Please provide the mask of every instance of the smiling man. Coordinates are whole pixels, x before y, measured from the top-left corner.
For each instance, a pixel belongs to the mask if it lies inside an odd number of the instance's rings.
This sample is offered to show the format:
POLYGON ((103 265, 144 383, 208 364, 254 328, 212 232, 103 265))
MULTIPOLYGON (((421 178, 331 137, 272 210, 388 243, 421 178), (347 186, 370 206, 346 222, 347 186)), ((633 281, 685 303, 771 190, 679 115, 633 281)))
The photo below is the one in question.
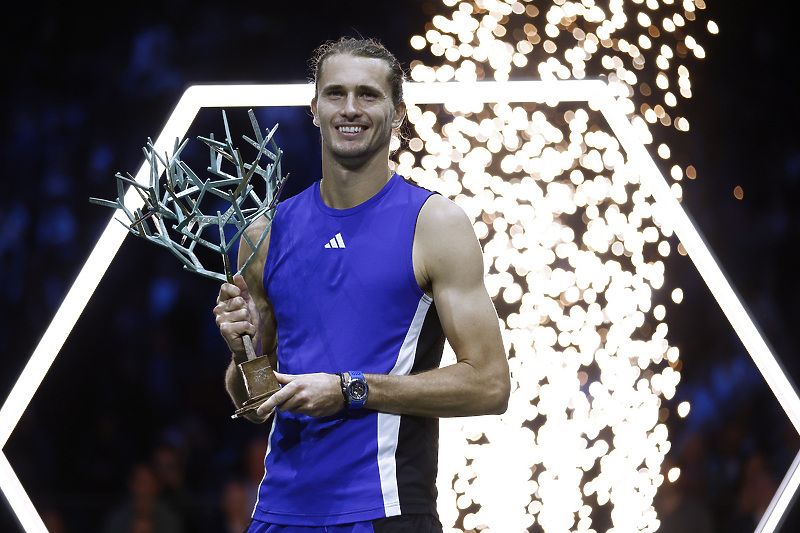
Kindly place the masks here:
MULTIPOLYGON (((214 312, 221 332, 232 353, 225 384, 237 408, 248 398, 236 365, 246 359, 241 336, 252 335, 257 349, 271 357, 282 388, 247 418, 257 422, 272 421, 264 472, 249 533, 425 533, 442 531, 436 512, 438 417, 503 413, 509 400, 510 380, 496 312, 484 286, 482 253, 468 218, 452 201, 409 183, 389 169, 390 140, 406 118, 402 92, 403 70, 392 54, 374 40, 341 39, 318 48, 313 62, 316 91, 310 107, 322 139, 322 178, 300 194, 279 204, 268 237, 242 277, 222 286, 214 312), (445 337, 456 353, 456 363, 439 368, 445 337)), ((257 222, 247 231, 260 236, 266 221, 257 222)), ((249 256, 249 248, 243 241, 240 262, 249 256)))

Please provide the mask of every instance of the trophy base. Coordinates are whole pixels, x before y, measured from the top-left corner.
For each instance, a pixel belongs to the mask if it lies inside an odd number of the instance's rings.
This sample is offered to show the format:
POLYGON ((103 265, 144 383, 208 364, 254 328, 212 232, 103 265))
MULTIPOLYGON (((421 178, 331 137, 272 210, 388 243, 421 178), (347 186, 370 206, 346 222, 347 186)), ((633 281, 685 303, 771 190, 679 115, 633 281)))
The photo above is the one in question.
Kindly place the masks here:
POLYGON ((238 418, 256 409, 272 395, 280 389, 280 385, 277 380, 271 367, 267 356, 260 356, 239 364, 238 367, 244 380, 248 395, 248 399, 240 408, 236 410, 232 418, 238 418))
POLYGON ((257 409, 261 404, 274 394, 277 390, 271 391, 250 399, 243 404, 241 408, 237 409, 231 417, 232 419, 238 418, 257 409))

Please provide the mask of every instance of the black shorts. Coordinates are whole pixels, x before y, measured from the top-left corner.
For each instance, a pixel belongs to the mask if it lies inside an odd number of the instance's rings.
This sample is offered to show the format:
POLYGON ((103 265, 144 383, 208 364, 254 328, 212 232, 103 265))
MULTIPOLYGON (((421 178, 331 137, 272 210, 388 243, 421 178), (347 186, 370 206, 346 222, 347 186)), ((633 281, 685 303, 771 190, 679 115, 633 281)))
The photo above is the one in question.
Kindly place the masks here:
POLYGON ((442 533, 442 527, 438 519, 430 515, 415 515, 403 515, 378 519, 371 521, 329 526, 290 526, 265 523, 257 520, 253 520, 245 533, 442 533))

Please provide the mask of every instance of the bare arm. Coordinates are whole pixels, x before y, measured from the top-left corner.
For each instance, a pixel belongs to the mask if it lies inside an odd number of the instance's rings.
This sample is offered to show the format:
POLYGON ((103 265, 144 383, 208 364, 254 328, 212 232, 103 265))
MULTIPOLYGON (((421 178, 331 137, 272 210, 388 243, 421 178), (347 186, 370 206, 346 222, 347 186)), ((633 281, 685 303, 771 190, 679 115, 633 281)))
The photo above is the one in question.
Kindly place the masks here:
MULTIPOLYGON (((366 407, 385 412, 436 417, 493 414, 505 412, 510 392, 510 381, 507 361, 496 312, 484 286, 482 253, 469 220, 460 208, 445 198, 435 195, 428 200, 421 210, 414 242, 414 265, 418 283, 425 291, 433 296, 444 332, 456 355, 457 362, 449 366, 409 376, 366 375, 370 390, 366 407)), ((259 408, 259 412, 267 412, 273 408, 318 416, 334 413, 343 406, 338 377, 324 374, 298 376, 277 376, 285 387, 259 408)))
MULTIPOLYGON (((226 389, 238 409, 248 398, 244 382, 237 365, 247 360, 241 336, 248 335, 252 337, 256 354, 267 354, 270 358, 270 363, 274 369, 277 363, 275 350, 277 345, 276 326, 272 308, 263 288, 263 271, 267 255, 269 235, 262 244, 256 255, 241 276, 236 276, 232 285, 227 283, 222 285, 214 312, 221 333, 231 351, 232 358, 225 375, 226 389)), ((265 228, 266 218, 253 223, 247 230, 248 235, 253 242, 257 242, 265 228)), ((252 250, 243 238, 239 247, 238 262, 240 267, 248 258, 252 250)), ((257 423, 264 422, 269 416, 268 411, 264 416, 253 413, 244 416, 250 420, 257 423)))
POLYGON ((460 208, 442 196, 434 195, 427 201, 420 213, 414 247, 415 271, 419 285, 432 294, 444 332, 456 356, 456 364, 410 376, 367 375, 370 392, 366 406, 381 411, 426 416, 462 416, 503 413, 506 409, 510 388, 509 370, 496 312, 485 288, 482 253, 469 220, 460 208))

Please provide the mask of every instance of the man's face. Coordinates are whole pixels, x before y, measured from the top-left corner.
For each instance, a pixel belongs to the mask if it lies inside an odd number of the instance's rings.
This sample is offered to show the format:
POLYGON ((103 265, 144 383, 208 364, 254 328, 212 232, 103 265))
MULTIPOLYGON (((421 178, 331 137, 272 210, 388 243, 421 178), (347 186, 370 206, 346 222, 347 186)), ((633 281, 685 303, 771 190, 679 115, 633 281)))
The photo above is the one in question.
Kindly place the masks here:
POLYGON ((323 153, 334 158, 341 164, 349 168, 361 166, 375 157, 387 157, 392 129, 399 126, 405 114, 405 105, 401 104, 396 110, 392 102, 388 65, 380 59, 338 54, 325 59, 318 85, 318 94, 312 102, 312 111, 320 128, 323 144, 323 153))

